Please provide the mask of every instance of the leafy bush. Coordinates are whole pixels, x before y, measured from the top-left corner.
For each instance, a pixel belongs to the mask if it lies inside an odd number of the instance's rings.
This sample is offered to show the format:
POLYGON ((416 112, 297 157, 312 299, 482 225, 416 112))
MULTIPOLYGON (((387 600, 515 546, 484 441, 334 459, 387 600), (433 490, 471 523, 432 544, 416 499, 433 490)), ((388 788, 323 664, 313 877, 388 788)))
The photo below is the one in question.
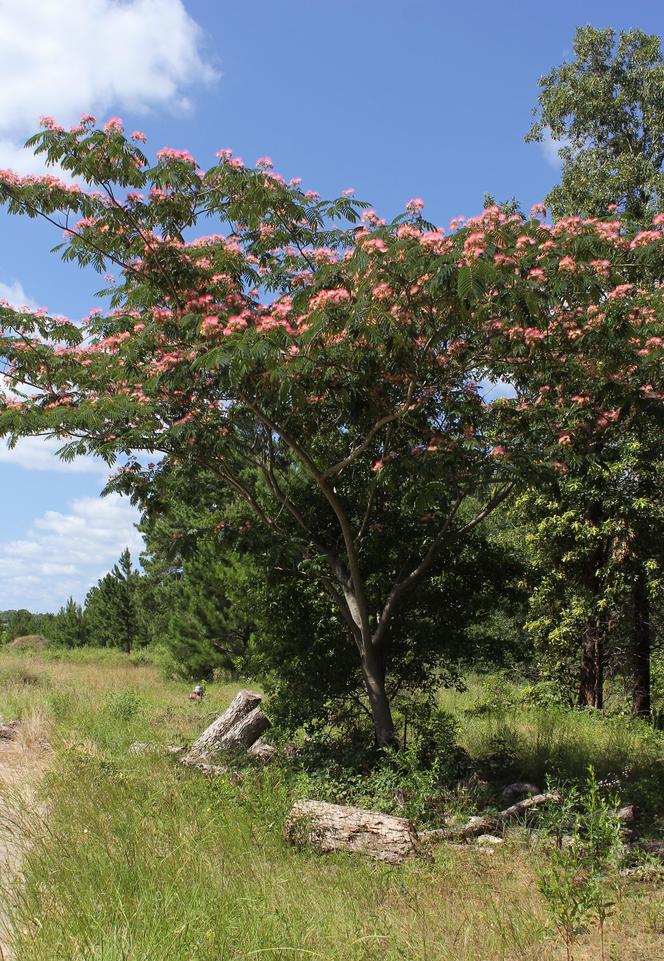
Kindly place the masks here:
POLYGON ((469 756, 457 745, 458 725, 452 716, 428 704, 410 704, 408 710, 407 728, 410 732, 405 747, 389 747, 378 752, 368 745, 360 733, 344 739, 310 740, 295 759, 296 791, 302 796, 334 803, 352 804, 412 818, 423 824, 439 824, 448 806, 449 794, 445 791, 469 771, 469 756))
POLYGON ((589 921, 595 921, 600 931, 602 961, 604 957, 604 927, 618 893, 619 877, 618 869, 623 847, 622 826, 616 812, 619 801, 617 796, 604 793, 591 766, 582 789, 565 786, 561 805, 551 808, 547 827, 555 843, 549 850, 545 866, 540 869, 539 888, 550 914, 551 922, 564 941, 568 961, 572 960, 573 943, 589 921))

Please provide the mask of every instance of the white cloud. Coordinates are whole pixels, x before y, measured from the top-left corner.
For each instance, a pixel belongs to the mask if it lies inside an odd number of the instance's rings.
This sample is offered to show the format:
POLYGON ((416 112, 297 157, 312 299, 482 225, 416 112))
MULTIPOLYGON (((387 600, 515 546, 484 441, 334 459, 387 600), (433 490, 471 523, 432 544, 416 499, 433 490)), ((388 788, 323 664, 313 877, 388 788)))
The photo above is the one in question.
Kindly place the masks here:
POLYGON ((77 457, 71 462, 64 461, 57 456, 57 452, 66 442, 55 438, 33 437, 27 437, 19 440, 15 448, 11 449, 0 440, 0 463, 14 465, 28 470, 47 471, 54 471, 60 473, 81 473, 107 476, 109 472, 109 468, 102 459, 88 455, 77 457))
POLYGON ((540 142, 540 146, 545 159, 551 166, 560 169, 563 164, 559 155, 560 150, 570 145, 569 138, 563 137, 558 140, 554 139, 548 129, 544 134, 542 141, 540 142))
MULTIPOLYGON (((66 172, 47 165, 44 155, 35 156, 32 151, 23 147, 22 143, 17 143, 6 137, 0 137, 0 169, 12 170, 23 176, 30 174, 35 175, 43 175, 47 173, 58 176, 62 179, 72 180, 66 172)), ((2 127, 2 118, 0 114, 0 130, 2 127)), ((33 120, 32 126, 37 127, 33 120)), ((27 126, 24 132, 28 132, 27 126)))
POLYGON ((68 513, 48 511, 36 519, 23 539, 0 542, 0 609, 26 608, 39 611, 57 610, 70 595, 82 600, 88 588, 114 564, 127 546, 136 560, 143 546, 143 539, 134 526, 139 518, 139 511, 117 493, 105 497, 82 497, 71 502, 68 513))
POLYGON ((82 112, 107 111, 114 108, 144 113, 157 106, 181 112, 190 106, 185 90, 197 84, 211 82, 219 75, 205 60, 202 49, 202 31, 186 11, 182 0, 68 0, 64 4, 46 0, 0 0, 0 167, 20 168, 21 172, 42 172, 45 166, 40 158, 30 159, 16 143, 35 130, 40 115, 52 115, 59 123, 72 124, 82 112))
POLYGON ((20 282, 14 281, 9 284, 0 281, 0 301, 6 301, 14 307, 26 307, 34 311, 39 306, 24 290, 20 282))

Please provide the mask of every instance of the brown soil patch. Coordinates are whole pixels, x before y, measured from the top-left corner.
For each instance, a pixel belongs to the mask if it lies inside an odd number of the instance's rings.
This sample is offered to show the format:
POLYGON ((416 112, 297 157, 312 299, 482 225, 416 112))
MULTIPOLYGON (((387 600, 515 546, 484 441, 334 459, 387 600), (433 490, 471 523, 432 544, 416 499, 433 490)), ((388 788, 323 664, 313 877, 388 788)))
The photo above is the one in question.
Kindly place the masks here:
POLYGON ((46 717, 38 711, 22 720, 14 739, 0 738, 0 960, 11 961, 7 915, 3 911, 3 904, 7 904, 19 876, 22 851, 23 827, 27 820, 38 815, 36 796, 36 789, 49 757, 48 737, 50 732, 50 725, 46 717))

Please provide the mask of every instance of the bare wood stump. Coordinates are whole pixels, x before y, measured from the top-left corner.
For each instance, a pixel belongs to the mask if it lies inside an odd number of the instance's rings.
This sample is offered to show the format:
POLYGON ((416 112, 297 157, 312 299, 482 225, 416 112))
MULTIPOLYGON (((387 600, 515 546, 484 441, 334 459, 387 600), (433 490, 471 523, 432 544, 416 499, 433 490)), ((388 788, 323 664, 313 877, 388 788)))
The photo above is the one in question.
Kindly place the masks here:
POLYGON ((349 806, 336 805, 323 802, 306 800, 295 803, 288 816, 285 827, 285 838, 297 846, 310 845, 324 852, 340 851, 361 854, 388 863, 400 863, 421 854, 417 833, 410 820, 349 806))
MULTIPOLYGON (((207 756, 225 747, 224 740, 231 730, 261 704, 262 698, 260 694, 247 690, 241 690, 235 697, 225 712, 218 717, 196 740, 187 755, 189 759, 207 756)), ((254 739, 255 741, 263 731, 259 731, 254 739)), ((250 742, 246 746, 254 742, 250 742)))
POLYGON ((634 805, 630 804, 621 807, 616 813, 616 817, 620 821, 621 827, 621 832, 624 840, 629 841, 635 837, 636 833, 636 810, 634 805))
POLYGON ((269 720, 259 707, 255 708, 239 720, 224 734, 219 743, 219 749, 237 751, 249 749, 260 737, 263 732, 270 726, 269 720))

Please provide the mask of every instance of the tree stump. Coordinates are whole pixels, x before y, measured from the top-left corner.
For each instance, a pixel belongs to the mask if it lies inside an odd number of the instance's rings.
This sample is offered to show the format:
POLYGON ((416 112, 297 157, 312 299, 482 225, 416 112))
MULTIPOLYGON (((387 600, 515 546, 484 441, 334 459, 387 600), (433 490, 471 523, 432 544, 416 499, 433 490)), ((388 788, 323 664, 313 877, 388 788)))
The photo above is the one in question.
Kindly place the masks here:
POLYGON ((183 760, 188 763, 202 760, 220 751, 227 750, 247 750, 269 726, 268 719, 259 708, 262 698, 260 694, 247 690, 241 690, 235 697, 225 712, 218 717, 196 740, 183 760))
POLYGON ((388 863, 397 864, 421 854, 417 833, 410 820, 358 808, 308 800, 296 802, 289 814, 285 826, 285 839, 298 846, 310 845, 325 853, 336 851, 360 854, 388 863))
POLYGON ((240 751, 249 749, 260 737, 269 726, 270 722, 259 707, 256 707, 239 720, 224 734, 219 743, 219 748, 223 750, 240 751))

